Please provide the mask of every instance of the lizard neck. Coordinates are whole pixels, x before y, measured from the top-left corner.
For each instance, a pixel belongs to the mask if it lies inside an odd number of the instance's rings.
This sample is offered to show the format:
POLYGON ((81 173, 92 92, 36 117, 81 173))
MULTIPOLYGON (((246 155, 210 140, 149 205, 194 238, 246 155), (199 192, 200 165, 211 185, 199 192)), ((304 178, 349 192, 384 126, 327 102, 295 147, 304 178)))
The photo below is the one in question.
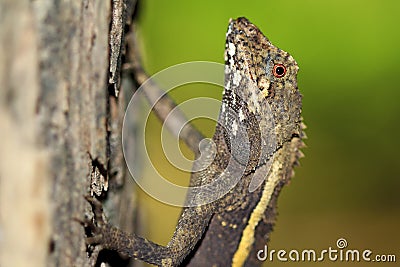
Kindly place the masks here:
POLYGON ((274 120, 268 103, 256 85, 249 79, 244 70, 239 70, 233 67, 227 66, 225 72, 225 85, 219 119, 220 128, 216 133, 223 141, 229 150, 230 154, 240 164, 246 166, 246 172, 251 171, 268 161, 279 146, 276 141, 274 120))

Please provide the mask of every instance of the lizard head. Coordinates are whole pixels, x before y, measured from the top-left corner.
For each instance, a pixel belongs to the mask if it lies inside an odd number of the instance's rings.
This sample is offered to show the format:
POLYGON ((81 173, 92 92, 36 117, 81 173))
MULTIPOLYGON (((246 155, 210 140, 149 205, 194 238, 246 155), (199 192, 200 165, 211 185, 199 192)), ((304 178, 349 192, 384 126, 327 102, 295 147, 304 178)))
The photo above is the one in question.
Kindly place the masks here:
POLYGON ((297 86, 297 79, 298 65, 291 55, 273 45, 254 24, 250 23, 245 17, 230 21, 226 37, 225 64, 225 84, 219 121, 224 130, 224 139, 232 155, 240 164, 245 165, 248 171, 254 170, 259 166, 263 165, 270 161, 276 151, 286 143, 297 137, 301 137, 301 95, 297 86))
MULTIPOLYGON (((254 24, 250 23, 245 17, 230 21, 226 37, 225 64, 225 85, 223 101, 226 110, 227 106, 236 113, 239 120, 235 122, 235 116, 231 116, 230 121, 225 122, 226 126, 245 121, 253 121, 253 128, 255 121, 259 125, 261 139, 265 139, 261 145, 275 146, 275 149, 295 136, 301 136, 301 95, 297 86, 297 79, 298 65, 290 54, 273 45, 254 24), (271 135, 276 139, 271 143, 271 135)), ((269 154, 274 149, 270 147, 269 154)), ((232 133, 236 129, 229 129, 232 133)))

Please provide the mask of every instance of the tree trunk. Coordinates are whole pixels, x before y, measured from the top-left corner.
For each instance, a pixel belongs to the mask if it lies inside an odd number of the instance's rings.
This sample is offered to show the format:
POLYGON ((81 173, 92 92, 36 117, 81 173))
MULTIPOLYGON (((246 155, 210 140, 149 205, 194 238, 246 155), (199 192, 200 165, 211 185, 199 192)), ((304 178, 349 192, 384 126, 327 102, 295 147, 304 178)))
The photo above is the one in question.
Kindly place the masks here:
MULTIPOLYGON (((132 186, 124 187, 125 175, 120 136, 120 128, 125 105, 124 94, 118 94, 123 33, 126 18, 130 18, 133 5, 132 0, 96 1, 92 0, 80 1, 75 0, 57 1, 27 1, 1 0, 0 5, 0 122, 2 141, 0 152, 0 266, 89 266, 84 229, 77 220, 82 220, 91 209, 83 196, 88 194, 107 195, 108 206, 117 211, 110 221, 122 225, 117 221, 127 221, 127 216, 117 218, 117 214, 133 214, 133 201, 132 186)), ((132 233, 133 219, 130 224, 121 226, 132 233)))

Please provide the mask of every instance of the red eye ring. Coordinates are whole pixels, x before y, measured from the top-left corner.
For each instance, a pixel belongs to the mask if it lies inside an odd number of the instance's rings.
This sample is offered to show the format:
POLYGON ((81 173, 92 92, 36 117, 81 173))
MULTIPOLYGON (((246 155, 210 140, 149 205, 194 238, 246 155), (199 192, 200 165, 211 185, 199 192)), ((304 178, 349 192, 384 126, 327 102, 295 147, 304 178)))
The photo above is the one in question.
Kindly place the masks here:
POLYGON ((273 68, 273 75, 278 78, 280 78, 284 76, 285 76, 286 72, 286 67, 282 64, 275 64, 273 68))

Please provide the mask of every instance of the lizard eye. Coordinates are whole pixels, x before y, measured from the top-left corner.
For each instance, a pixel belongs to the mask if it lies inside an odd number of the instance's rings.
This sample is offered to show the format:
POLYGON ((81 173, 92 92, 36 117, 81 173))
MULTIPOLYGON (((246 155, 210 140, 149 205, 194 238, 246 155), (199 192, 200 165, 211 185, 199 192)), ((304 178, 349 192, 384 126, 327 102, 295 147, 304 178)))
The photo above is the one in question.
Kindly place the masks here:
POLYGON ((283 77, 286 73, 286 67, 282 64, 276 64, 275 66, 274 64, 273 71, 273 75, 278 78, 279 78, 283 77))

